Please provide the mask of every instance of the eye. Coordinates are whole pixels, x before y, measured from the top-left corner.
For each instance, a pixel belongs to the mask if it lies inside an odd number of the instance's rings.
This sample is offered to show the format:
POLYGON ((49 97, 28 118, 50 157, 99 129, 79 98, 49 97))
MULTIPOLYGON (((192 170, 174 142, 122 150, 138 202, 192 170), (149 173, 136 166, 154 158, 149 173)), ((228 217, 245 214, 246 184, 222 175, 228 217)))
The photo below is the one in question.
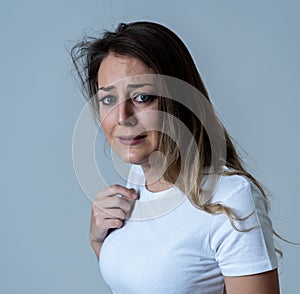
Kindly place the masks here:
POLYGON ((153 101, 156 97, 155 95, 145 94, 139 94, 135 96, 132 100, 135 102, 140 104, 149 102, 153 101))
POLYGON ((109 95, 107 96, 106 96, 100 99, 99 102, 100 102, 104 105, 112 105, 116 103, 117 99, 116 97, 109 95))

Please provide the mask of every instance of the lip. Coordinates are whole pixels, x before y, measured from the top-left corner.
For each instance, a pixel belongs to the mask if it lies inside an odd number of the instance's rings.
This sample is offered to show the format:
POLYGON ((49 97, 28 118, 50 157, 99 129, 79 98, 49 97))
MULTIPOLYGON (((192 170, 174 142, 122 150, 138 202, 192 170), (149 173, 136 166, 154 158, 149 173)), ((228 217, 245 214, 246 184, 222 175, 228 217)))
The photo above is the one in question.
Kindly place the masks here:
POLYGON ((136 145, 140 144, 144 142, 147 136, 148 135, 139 135, 137 136, 117 136, 118 139, 121 144, 130 146, 132 145, 136 145))

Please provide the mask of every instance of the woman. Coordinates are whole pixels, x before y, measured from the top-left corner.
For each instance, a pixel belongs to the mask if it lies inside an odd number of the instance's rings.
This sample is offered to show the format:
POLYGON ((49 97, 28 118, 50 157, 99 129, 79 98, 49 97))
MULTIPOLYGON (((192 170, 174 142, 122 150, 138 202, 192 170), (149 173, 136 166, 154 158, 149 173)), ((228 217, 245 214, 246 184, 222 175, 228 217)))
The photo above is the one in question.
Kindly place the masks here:
POLYGON ((214 112, 207 92, 190 54, 184 44, 172 31, 161 25, 149 22, 137 22, 119 25, 115 32, 107 32, 100 38, 85 40, 72 49, 73 60, 87 93, 88 99, 92 99, 95 115, 99 118, 108 143, 121 159, 132 164, 127 186, 113 185, 99 192, 93 204, 90 231, 90 242, 99 260, 101 272, 105 280, 114 293, 244 293, 279 293, 276 256, 273 242, 272 227, 267 211, 264 191, 258 183, 243 167, 231 139, 214 112))

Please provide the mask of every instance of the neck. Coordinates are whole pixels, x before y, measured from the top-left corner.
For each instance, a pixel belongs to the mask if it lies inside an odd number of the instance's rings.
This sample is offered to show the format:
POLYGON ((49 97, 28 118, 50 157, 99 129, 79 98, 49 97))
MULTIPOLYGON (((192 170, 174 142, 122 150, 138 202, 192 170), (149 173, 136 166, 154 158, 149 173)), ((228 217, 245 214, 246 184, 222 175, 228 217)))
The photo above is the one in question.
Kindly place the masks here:
POLYGON ((144 172, 146 179, 146 188, 151 192, 158 192, 166 190, 172 187, 174 185, 173 184, 166 181, 163 177, 160 170, 152 166, 148 165, 142 165, 142 168, 144 172))

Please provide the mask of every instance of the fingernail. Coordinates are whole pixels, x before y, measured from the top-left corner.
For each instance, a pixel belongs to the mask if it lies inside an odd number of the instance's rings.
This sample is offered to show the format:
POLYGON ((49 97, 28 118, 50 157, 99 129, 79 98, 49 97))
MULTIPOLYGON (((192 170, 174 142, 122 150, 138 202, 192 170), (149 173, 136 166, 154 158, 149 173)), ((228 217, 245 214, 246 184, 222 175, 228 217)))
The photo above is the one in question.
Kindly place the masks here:
POLYGON ((138 197, 136 192, 134 188, 129 189, 131 190, 131 196, 135 199, 138 197))

